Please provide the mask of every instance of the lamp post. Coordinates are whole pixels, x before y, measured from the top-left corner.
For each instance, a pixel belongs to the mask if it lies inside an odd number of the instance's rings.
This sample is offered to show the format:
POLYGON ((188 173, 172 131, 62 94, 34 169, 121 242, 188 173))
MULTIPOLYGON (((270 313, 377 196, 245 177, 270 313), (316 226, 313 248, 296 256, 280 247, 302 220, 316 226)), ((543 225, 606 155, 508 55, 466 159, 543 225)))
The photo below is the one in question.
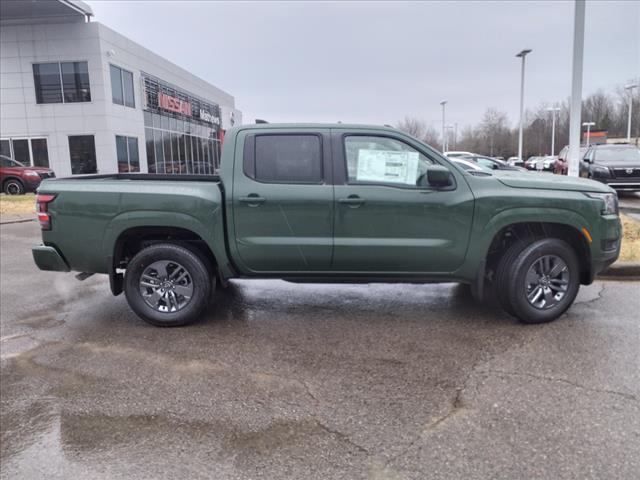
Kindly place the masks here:
POLYGON ((589 147, 590 145, 590 129, 591 127, 596 125, 595 122, 583 122, 582 125, 587 127, 586 147, 589 147))
POLYGON ((454 149, 457 150, 457 140, 458 128, 458 124, 457 121, 454 125, 454 149))
POLYGON ((446 142, 445 121, 445 107, 448 101, 444 100, 439 103, 442 107, 442 152, 444 153, 446 150, 446 142))
MULTIPOLYGON (((445 126, 445 130, 447 134, 446 137, 447 138, 446 145, 447 150, 449 150, 450 146, 450 142, 451 132, 454 128, 454 126, 450 124, 446 125, 445 126)), ((455 143, 455 138, 454 140, 454 145, 455 143)))
POLYGON ((524 49, 515 56, 522 58, 521 71, 521 80, 520 103, 520 117, 519 128, 518 151, 518 158, 522 160, 523 138, 523 116, 524 94, 524 85, 525 63, 525 56, 533 51, 530 49, 524 49))
POLYGON ((556 112, 557 112, 561 111, 559 107, 552 107, 554 108, 549 108, 546 110, 552 112, 552 124, 551 143, 551 156, 554 156, 555 152, 555 126, 556 112))
POLYGON ((584 43, 585 17, 585 0, 575 0, 574 5, 574 24, 572 68, 572 83, 570 107, 569 144, 569 149, 567 161, 568 165, 568 176, 579 177, 579 168, 580 134, 582 91, 583 59, 584 43))
POLYGON ((638 87, 638 83, 634 84, 625 85, 625 89, 629 91, 629 103, 628 114, 627 137, 627 142, 630 143, 631 141, 631 125, 632 115, 633 93, 633 89, 638 87))

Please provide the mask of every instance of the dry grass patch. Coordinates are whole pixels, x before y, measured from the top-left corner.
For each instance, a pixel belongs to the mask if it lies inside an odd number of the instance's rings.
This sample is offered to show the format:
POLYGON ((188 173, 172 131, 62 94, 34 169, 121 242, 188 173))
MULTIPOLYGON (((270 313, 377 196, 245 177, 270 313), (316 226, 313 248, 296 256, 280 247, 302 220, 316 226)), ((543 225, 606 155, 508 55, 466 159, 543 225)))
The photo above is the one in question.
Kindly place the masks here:
POLYGON ((623 229, 623 237, 619 261, 640 261, 640 223, 623 214, 622 213, 621 218, 623 229))
POLYGON ((16 195, 10 196, 2 194, 4 195, 0 195, 0 215, 11 214, 29 214, 33 213, 35 215, 35 194, 16 195))

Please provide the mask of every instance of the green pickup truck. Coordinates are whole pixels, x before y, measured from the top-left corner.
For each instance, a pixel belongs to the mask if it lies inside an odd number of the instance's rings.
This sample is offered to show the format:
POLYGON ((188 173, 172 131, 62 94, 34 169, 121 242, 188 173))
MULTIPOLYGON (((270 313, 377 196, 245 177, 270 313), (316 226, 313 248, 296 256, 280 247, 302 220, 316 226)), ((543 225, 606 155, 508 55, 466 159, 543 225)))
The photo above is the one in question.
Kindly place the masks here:
POLYGON ((113 174, 45 180, 38 190, 37 207, 44 244, 33 248, 34 260, 40 269, 108 274, 113 295, 124 292, 132 309, 143 319, 157 326, 180 326, 198 318, 213 298, 216 288, 235 278, 273 278, 296 282, 396 282, 413 283, 460 282, 468 285, 475 298, 482 299, 487 286, 492 288, 504 310, 527 323, 549 322, 562 314, 573 302, 581 284, 587 284, 619 256, 621 232, 616 193, 597 181, 535 173, 463 170, 431 147, 395 129, 375 126, 262 124, 233 128, 226 133, 219 175, 113 174))

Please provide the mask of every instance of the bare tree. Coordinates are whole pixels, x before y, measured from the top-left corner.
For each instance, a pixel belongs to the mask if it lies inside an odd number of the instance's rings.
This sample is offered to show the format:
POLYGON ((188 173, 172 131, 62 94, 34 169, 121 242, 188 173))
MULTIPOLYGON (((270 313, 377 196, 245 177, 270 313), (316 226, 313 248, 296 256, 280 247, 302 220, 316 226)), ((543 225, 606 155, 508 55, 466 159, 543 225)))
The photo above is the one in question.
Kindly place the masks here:
POLYGON ((401 121, 396 124, 396 128, 416 138, 421 139, 424 135, 426 128, 425 122, 414 117, 409 117, 407 116, 401 121))
POLYGON ((428 125, 422 120, 412 117, 405 117, 404 119, 396 124, 396 128, 434 147, 440 143, 440 136, 437 130, 432 125, 428 125))

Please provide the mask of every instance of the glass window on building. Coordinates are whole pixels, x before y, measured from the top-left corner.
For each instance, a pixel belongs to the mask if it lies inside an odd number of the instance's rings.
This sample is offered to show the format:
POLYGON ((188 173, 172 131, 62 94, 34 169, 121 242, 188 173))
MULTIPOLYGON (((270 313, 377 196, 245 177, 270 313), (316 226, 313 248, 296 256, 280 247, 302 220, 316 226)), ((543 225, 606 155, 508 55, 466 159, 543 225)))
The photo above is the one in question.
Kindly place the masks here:
POLYGON ((0 155, 6 156, 7 157, 11 157, 11 151, 10 140, 8 139, 3 139, 1 140, 0 141, 0 155))
POLYGON ((91 97, 88 67, 88 62, 58 62, 54 63, 47 63, 33 64, 33 69, 36 98, 36 102, 40 104, 55 103, 64 103, 87 102, 91 101, 91 97))
POLYGON ((47 142, 47 138, 9 138, 0 140, 0 154, 16 160, 27 166, 49 167, 49 163, 47 142))
POLYGON ((86 174, 97 173, 97 167, 94 135, 82 135, 80 136, 68 136, 69 142, 70 159, 72 174, 86 174))
POLYGON ((136 172, 140 172, 138 145, 136 137, 117 136, 116 137, 116 145, 118 168, 118 173, 136 172))
POLYGON ((135 108, 135 104, 133 78, 133 74, 130 72, 114 65, 110 65, 110 75, 112 94, 112 101, 117 104, 135 108))
POLYGON ((13 139, 12 142, 13 149, 13 153, 12 158, 25 165, 30 166, 31 162, 29 147, 29 141, 26 139, 13 139))
POLYGON ((81 102, 87 102, 91 101, 91 97, 89 81, 88 65, 87 62, 61 62, 61 75, 63 87, 64 103, 81 102))
POLYGON ((145 131, 145 136, 146 150, 148 170, 149 173, 156 173, 155 156, 155 151, 153 139, 153 130, 148 127, 145 131))
POLYGON ((35 139, 31 139, 31 148, 32 152, 33 166, 49 168, 49 163, 47 141, 45 138, 41 138, 35 139))
POLYGON ((62 103, 63 99, 62 92, 62 84, 60 74, 59 63, 45 63, 41 64, 33 64, 34 79, 36 98, 36 102, 40 104, 55 103, 62 103))

